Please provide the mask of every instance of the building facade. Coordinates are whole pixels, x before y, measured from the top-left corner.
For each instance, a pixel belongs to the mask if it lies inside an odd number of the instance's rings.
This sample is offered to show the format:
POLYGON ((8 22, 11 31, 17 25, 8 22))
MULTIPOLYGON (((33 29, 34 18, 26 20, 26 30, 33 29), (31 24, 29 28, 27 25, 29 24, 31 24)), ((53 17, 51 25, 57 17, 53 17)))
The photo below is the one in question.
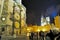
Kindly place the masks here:
POLYGON ((0 34, 5 35, 17 35, 15 36, 24 35, 27 33, 25 32, 27 24, 26 23, 26 9, 21 2, 21 0, 16 1, 18 0, 0 0, 0 27, 1 31, 0 29, 0 34), (20 1, 20 2, 19 3, 19 1, 20 1), (7 32, 7 33, 6 34, 6 32, 7 32))

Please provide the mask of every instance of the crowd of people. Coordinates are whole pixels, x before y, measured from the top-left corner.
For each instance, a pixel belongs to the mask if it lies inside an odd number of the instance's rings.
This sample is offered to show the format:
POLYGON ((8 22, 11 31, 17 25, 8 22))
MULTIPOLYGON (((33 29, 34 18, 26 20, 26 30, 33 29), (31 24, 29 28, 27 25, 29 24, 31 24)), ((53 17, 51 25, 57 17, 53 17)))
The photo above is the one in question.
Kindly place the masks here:
POLYGON ((39 40, 56 40, 60 40, 60 32, 56 33, 56 31, 52 30, 54 31, 50 30, 50 32, 45 35, 44 36, 44 32, 42 31, 38 33, 40 34, 36 33, 36 34, 32 32, 31 31, 31 35, 29 37, 30 40, 34 40, 36 37, 36 40, 38 40, 38 36, 39 36, 39 40), (35 38, 34 39, 34 37, 35 37, 35 38), (45 36, 45 39, 44 38, 45 36))

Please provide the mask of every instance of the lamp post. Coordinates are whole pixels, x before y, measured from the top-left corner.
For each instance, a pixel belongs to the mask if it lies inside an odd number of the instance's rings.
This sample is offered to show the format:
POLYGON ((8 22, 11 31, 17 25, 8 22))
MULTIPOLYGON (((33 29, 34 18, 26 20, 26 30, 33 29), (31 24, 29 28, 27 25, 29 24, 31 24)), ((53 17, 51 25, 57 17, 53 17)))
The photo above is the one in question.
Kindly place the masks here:
POLYGON ((39 34, 40 30, 39 29, 37 30, 38 32, 37 40, 39 40, 39 34))
POLYGON ((46 29, 45 28, 42 30, 44 34, 43 39, 44 40, 46 40, 46 29))
POLYGON ((28 40, 32 40, 30 39, 31 35, 31 32, 29 28, 27 28, 27 32, 28 40))

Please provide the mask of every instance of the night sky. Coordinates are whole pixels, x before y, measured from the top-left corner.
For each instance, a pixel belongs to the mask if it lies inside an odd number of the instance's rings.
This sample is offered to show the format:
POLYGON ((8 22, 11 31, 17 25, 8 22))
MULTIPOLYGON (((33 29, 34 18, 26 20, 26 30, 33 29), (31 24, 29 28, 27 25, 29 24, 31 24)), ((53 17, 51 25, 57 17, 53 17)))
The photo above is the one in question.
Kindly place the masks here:
POLYGON ((59 8, 60 8, 59 5, 60 5, 60 0, 22 0, 22 2, 24 5, 26 7, 27 11, 26 11, 26 15, 27 15, 27 24, 32 24, 34 25, 37 24, 37 25, 40 25, 41 15, 44 15, 44 16, 50 16, 51 14, 53 15, 52 13, 58 13, 58 11, 57 10, 59 10, 59 8), (51 10, 53 10, 51 11, 51 10), (59 8, 58 8, 59 7, 59 8), (49 10, 50 10, 50 11, 49 10), (55 11, 54 10, 55 10, 55 11), (47 12, 48 11, 48 12, 47 12), (52 12, 53 11, 53 12, 52 12))

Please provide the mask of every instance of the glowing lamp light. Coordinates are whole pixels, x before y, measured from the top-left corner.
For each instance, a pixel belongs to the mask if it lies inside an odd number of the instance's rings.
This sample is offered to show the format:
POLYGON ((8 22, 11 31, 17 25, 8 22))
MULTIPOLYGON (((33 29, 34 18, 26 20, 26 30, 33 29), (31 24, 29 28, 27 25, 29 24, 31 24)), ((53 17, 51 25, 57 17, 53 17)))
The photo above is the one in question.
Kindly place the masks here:
POLYGON ((39 28, 37 31, 40 32, 39 28))
POLYGON ((27 28, 27 31, 30 32, 31 32, 31 29, 27 28))
POLYGON ((44 32, 47 30, 45 29, 41 30, 44 32))
POLYGON ((26 30, 31 30, 29 28, 26 30))
POLYGON ((5 19, 6 18, 2 18, 3 22, 5 19))

